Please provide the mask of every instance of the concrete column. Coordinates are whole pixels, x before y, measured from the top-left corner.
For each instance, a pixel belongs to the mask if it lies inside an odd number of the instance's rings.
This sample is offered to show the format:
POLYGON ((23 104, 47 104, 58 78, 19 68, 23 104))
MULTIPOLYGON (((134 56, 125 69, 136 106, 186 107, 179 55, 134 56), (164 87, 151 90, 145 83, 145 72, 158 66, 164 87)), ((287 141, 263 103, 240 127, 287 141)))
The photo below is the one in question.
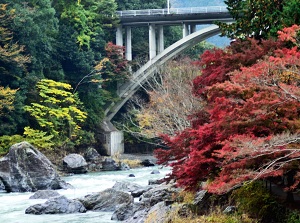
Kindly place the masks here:
POLYGON ((183 33, 183 38, 187 36, 188 34, 189 36, 189 31, 188 24, 184 23, 183 23, 182 27, 183 33))
POLYGON ((126 41, 125 56, 128 61, 131 61, 132 59, 132 38, 131 27, 127 26, 129 27, 126 27, 126 41))
POLYGON ((162 26, 158 26, 158 53, 162 52, 164 49, 164 37, 163 26, 161 25, 162 26))
POLYGON ((122 26, 118 26, 116 32, 116 45, 123 46, 123 35, 122 26))
POLYGON ((196 31, 196 25, 195 24, 191 24, 190 27, 190 33, 195 33, 196 31))
POLYGON ((150 24, 149 27, 149 58, 150 60, 154 58, 156 55, 156 39, 155 24, 150 24))

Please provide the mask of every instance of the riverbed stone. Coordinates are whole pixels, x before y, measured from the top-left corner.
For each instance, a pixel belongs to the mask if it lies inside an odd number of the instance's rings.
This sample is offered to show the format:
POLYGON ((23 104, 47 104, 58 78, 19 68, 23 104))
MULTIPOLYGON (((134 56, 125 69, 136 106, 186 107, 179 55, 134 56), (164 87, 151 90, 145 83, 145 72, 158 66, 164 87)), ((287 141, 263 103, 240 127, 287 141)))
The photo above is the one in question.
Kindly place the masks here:
POLYGON ((67 155, 63 158, 63 162, 64 170, 65 170, 69 173, 80 174, 86 173, 87 171, 86 166, 87 168, 87 163, 83 156, 79 155, 81 154, 76 154, 75 153, 67 155))
POLYGON ((105 159, 102 163, 102 169, 105 171, 113 171, 120 170, 120 166, 119 165, 114 159, 110 158, 105 158, 105 159))
POLYGON ((130 218, 134 213, 135 211, 135 206, 137 206, 133 203, 128 203, 130 204, 125 204, 119 205, 112 215, 111 220, 122 221, 123 221, 130 218))
POLYGON ((115 190, 115 189, 110 188, 103 191, 91 194, 79 199, 78 200, 84 205, 87 210, 100 211, 115 211, 119 205, 133 203, 134 199, 131 195, 125 192, 115 190))
POLYGON ((155 166, 155 162, 154 164, 151 160, 147 159, 143 159, 145 160, 142 160, 141 164, 146 167, 155 166))
POLYGON ((141 188, 140 188, 133 191, 131 191, 131 194, 134 198, 139 197, 144 193, 148 191, 154 187, 152 186, 146 186, 141 188))
POLYGON ((158 203, 162 201, 167 201, 165 200, 171 201, 175 197, 173 196, 179 193, 181 189, 177 188, 172 185, 159 185, 155 187, 144 193, 140 196, 140 201, 148 206, 153 206, 158 203))
POLYGON ((30 195, 29 199, 48 199, 52 197, 60 196, 60 195, 57 191, 51 190, 40 190, 36 192, 31 196, 30 195))
POLYGON ((142 188, 142 186, 138 184, 130 182, 122 181, 117 181, 113 186, 112 188, 118 191, 129 192, 131 192, 142 188))
POLYGON ((140 197, 139 202, 134 203, 134 205, 126 207, 130 210, 124 210, 125 208, 121 206, 120 209, 115 212, 113 216, 115 220, 118 220, 118 216, 120 218, 127 216, 123 223, 140 223, 144 222, 159 223, 165 222, 167 218, 167 214, 171 207, 164 201, 172 201, 177 195, 181 190, 177 188, 172 184, 168 185, 158 185, 147 191, 143 193, 140 197), (131 215, 128 219, 129 213, 131 215))
POLYGON ((160 174, 160 171, 158 170, 155 170, 151 171, 151 174, 160 174))
POLYGON ((84 154, 84 157, 87 162, 95 161, 96 160, 100 158, 101 158, 101 156, 95 148, 91 147, 89 147, 84 154))
POLYGON ((53 165, 46 156, 45 156, 33 146, 27 142, 22 142, 12 145, 8 154, 4 157, 0 159, 0 180, 4 184, 6 192, 33 192, 39 190, 47 190, 64 189, 70 187, 65 181, 61 180, 53 165))
POLYGON ((25 214, 33 214, 37 215, 46 214, 61 214, 80 213, 84 213, 87 211, 83 204, 77 200, 73 200, 69 199, 64 196, 61 196, 57 197, 51 198, 44 203, 42 204, 36 204, 31 206, 25 210, 25 214))

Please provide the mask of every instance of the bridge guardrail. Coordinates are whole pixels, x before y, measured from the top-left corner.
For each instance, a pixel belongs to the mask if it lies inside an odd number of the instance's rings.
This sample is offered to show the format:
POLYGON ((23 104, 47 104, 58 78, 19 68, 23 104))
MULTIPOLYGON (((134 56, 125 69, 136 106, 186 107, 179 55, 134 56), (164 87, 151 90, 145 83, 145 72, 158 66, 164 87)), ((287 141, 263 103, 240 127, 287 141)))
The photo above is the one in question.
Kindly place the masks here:
POLYGON ((201 13, 224 12, 228 12, 228 10, 226 6, 213 6, 209 7, 200 7, 184 8, 180 8, 160 9, 151 9, 137 10, 133 10, 117 11, 117 15, 121 16, 119 17, 136 16, 154 15, 158 15, 177 14, 192 14, 201 13))

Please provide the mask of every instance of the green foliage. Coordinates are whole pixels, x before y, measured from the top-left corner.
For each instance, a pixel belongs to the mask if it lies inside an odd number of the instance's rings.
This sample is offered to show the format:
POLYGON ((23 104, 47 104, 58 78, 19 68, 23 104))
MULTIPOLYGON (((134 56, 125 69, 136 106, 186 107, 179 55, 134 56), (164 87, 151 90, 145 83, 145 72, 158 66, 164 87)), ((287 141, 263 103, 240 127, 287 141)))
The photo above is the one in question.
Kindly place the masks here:
POLYGON ((85 47, 89 48, 92 41, 95 41, 95 39, 99 33, 104 28, 111 28, 116 25, 117 20, 115 16, 114 16, 117 6, 114 0, 108 0, 90 1, 92 0, 75 1, 71 2, 63 0, 59 0, 55 5, 60 14, 61 20, 65 21, 69 24, 74 28, 77 42, 80 47, 85 47))
POLYGON ((30 128, 31 127, 25 127, 24 130, 24 140, 30 143, 36 147, 40 149, 52 149, 50 148, 55 145, 51 141, 54 135, 47 135, 47 133, 39 130, 35 130, 30 128))
POLYGON ((25 3, 18 0, 11 0, 9 6, 9 8, 15 12, 14 21, 11 25, 11 28, 14 33, 14 39, 17 39, 19 44, 25 45, 25 52, 31 56, 31 62, 28 67, 29 75, 32 78, 37 77, 42 78, 46 75, 50 76, 51 74, 60 69, 56 55, 56 45, 55 41, 58 31, 58 20, 55 14, 55 10, 52 6, 52 0, 39 0, 41 1, 30 0, 25 3))
POLYGON ((6 154, 9 150, 9 149, 13 144, 24 141, 24 138, 20 135, 13 135, 9 136, 7 135, 3 135, 5 136, 0 136, 0 156, 2 156, 6 154))
POLYGON ((285 221, 285 223, 299 223, 300 221, 300 214, 298 210, 292 210, 294 211, 290 211, 287 215, 285 221))
POLYGON ((77 94, 73 94, 69 91, 73 88, 68 84, 46 79, 43 79, 37 83, 37 88, 39 92, 40 99, 35 103, 31 103, 31 106, 25 106, 24 108, 37 121, 40 130, 47 132, 48 135, 53 135, 53 139, 56 145, 60 145, 76 137, 78 132, 80 128, 79 123, 82 123, 86 118, 86 113, 81 110, 82 103, 80 101, 77 94))
POLYGON ((205 41, 203 41, 195 45, 189 49, 184 52, 184 56, 185 55, 189 57, 193 60, 198 60, 200 56, 201 55, 207 50, 212 50, 214 47, 215 46, 205 41))
POLYGON ((258 0, 254 1, 234 0, 228 0, 224 3, 226 3, 229 11, 232 16, 235 20, 235 22, 230 24, 219 22, 220 27, 223 35, 233 39, 238 38, 253 37, 257 39, 265 39, 271 36, 276 36, 278 30, 282 28, 281 14, 282 12, 282 0, 258 0))
POLYGON ((268 190, 264 187, 262 182, 253 182, 248 184, 247 184, 236 190, 232 193, 232 197, 237 203, 238 211, 242 213, 246 213, 255 218, 260 220, 262 222, 271 222, 272 220, 276 222, 281 222, 284 217, 284 210, 282 206, 274 199, 268 190))
POLYGON ((284 27, 289 27, 295 24, 300 24, 300 7, 299 0, 289 0, 287 1, 283 1, 283 10, 282 14, 283 24, 284 27))

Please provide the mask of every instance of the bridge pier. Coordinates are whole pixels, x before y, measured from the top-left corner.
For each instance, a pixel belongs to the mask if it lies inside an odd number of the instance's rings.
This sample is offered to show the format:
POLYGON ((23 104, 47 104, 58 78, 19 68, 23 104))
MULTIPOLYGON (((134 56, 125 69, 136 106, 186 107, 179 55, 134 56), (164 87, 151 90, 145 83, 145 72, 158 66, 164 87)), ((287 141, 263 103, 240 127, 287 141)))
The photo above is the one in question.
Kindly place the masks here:
POLYGON ((116 45, 123 46, 123 28, 121 25, 117 27, 116 34, 116 45))
POLYGON ((132 35, 131 28, 132 27, 128 26, 126 28, 126 46, 125 57, 128 61, 132 61, 132 35))
POLYGON ((161 25, 159 26, 158 27, 158 40, 157 38, 158 44, 158 53, 161 53, 164 49, 164 33, 163 26, 161 25))
POLYGON ((189 35, 190 34, 194 33, 195 31, 196 33, 196 25, 194 24, 183 23, 182 26, 183 38, 189 35))
POLYGON ((156 42, 156 35, 155 24, 150 24, 149 27, 149 58, 150 60, 154 58, 155 57, 157 52, 156 49, 157 51, 156 42))
POLYGON ((106 120, 104 120, 102 124, 103 136, 103 142, 102 142, 106 151, 107 155, 112 156, 116 154, 123 154, 124 152, 124 136, 123 132, 116 129, 110 121, 106 120))
MULTIPOLYGON (((164 50, 164 32, 163 25, 156 26, 155 24, 149 24, 149 60, 153 59, 156 55, 164 50), (156 32, 158 32, 158 35, 156 35, 156 32)), ((133 60, 132 59, 132 30, 131 26, 126 26, 125 29, 126 33, 125 42, 125 58, 129 61, 133 60)), ((116 45, 122 46, 124 45, 123 40, 123 26, 118 26, 116 30, 116 45)))

